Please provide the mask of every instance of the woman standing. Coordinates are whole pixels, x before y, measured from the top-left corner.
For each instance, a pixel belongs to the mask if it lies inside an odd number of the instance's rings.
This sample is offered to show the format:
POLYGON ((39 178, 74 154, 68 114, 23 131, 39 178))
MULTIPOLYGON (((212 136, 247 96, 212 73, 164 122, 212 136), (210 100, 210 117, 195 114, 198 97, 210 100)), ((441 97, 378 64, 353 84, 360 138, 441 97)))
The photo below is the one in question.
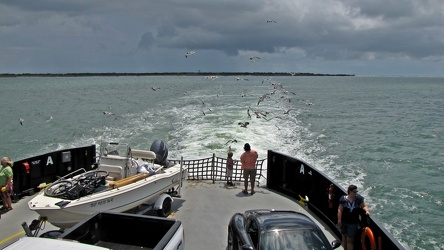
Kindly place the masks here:
POLYGON ((12 204, 11 197, 13 194, 13 185, 12 181, 13 175, 13 169, 12 171, 13 162, 8 158, 10 157, 4 157, 1 159, 0 180, 0 188, 3 205, 3 206, 2 210, 6 210, 7 211, 12 210, 12 204))

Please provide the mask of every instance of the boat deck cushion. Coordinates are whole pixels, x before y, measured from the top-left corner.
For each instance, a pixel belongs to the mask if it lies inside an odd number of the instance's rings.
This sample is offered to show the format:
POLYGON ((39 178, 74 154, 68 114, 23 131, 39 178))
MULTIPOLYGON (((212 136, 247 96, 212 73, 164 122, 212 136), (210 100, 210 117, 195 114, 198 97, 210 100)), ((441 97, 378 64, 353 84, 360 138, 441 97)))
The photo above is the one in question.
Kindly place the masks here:
POLYGON ((116 188, 124 186, 138 181, 146 178, 150 175, 148 174, 136 174, 136 175, 125 178, 117 181, 111 182, 109 184, 110 187, 116 188))

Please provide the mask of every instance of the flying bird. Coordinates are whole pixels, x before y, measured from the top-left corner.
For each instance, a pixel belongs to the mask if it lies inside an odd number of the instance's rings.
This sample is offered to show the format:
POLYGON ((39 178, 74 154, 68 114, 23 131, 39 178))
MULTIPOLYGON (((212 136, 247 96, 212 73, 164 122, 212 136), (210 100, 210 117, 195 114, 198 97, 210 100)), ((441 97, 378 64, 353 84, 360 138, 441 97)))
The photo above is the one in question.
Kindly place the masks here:
POLYGON ((249 122, 239 122, 238 125, 240 125, 242 127, 246 128, 249 124, 249 122))
POLYGON ((237 140, 235 139, 231 140, 229 140, 224 144, 227 145, 229 143, 237 143, 237 140))
POLYGON ((20 118, 19 117, 19 121, 22 126, 23 126, 24 119, 20 118))
POLYGON ((270 23, 278 23, 274 20, 268 20, 265 22, 270 23))
POLYGON ((198 98, 202 103, 204 105, 205 105, 204 101, 202 99, 198 98))
POLYGON ((269 121, 275 118, 280 119, 284 119, 282 117, 278 117, 277 116, 267 119, 266 117, 262 117, 264 120, 269 121))
POLYGON ((269 78, 267 78, 263 80, 262 81, 263 84, 265 81, 271 81, 271 77, 269 78))
POLYGON ((115 114, 107 111, 103 111, 103 114, 106 115, 115 115, 115 114))
POLYGON ((159 87, 151 87, 151 89, 155 91, 161 88, 159 87))
POLYGON ((185 57, 188 58, 188 56, 194 55, 195 53, 195 51, 188 51, 187 53, 186 51, 185 57))
POLYGON ((259 97, 259 100, 257 104, 257 105, 261 104, 259 103, 263 101, 267 98, 268 98, 268 94, 264 94, 263 96, 259 97))
POLYGON ((250 57, 250 61, 254 61, 258 59, 260 59, 260 57, 256 56, 252 57, 250 57))
POLYGON ((249 79, 245 78, 236 77, 237 82, 238 81, 242 80, 249 81, 249 79))
POLYGON ((219 78, 219 76, 212 75, 210 76, 205 76, 204 79, 211 80, 213 80, 219 78))
POLYGON ((286 111, 282 114, 289 114, 289 112, 293 109, 290 109, 286 111))

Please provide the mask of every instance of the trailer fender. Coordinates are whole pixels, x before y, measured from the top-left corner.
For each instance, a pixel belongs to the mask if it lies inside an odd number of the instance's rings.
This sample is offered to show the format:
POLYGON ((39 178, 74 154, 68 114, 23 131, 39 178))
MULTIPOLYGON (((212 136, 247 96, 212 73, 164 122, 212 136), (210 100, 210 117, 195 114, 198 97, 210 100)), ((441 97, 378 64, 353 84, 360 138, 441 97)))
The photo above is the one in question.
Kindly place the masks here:
POLYGON ((164 193, 165 194, 162 194, 156 199, 153 209, 158 210, 163 208, 164 201, 165 199, 169 199, 172 203, 173 202, 173 198, 169 195, 164 193))

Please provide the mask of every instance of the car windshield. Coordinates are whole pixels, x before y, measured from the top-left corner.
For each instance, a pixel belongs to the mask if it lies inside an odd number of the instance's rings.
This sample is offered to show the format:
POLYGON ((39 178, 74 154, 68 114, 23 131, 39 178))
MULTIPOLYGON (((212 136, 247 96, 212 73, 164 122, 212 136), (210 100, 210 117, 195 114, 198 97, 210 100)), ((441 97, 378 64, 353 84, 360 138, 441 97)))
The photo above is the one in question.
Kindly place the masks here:
POLYGON ((260 248, 262 250, 280 249, 284 249, 315 250, 321 250, 332 249, 329 243, 321 231, 317 230, 310 230, 306 229, 304 230, 274 230, 267 232, 261 237, 260 248))

